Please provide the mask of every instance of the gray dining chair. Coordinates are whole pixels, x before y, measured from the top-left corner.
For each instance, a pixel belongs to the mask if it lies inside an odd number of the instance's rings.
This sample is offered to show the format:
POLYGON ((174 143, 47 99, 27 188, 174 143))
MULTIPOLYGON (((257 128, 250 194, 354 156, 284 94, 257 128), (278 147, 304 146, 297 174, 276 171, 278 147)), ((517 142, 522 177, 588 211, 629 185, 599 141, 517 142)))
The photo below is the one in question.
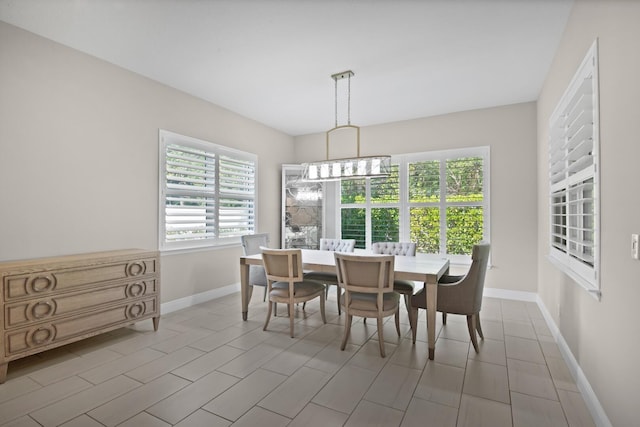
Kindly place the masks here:
MULTIPOLYGON (((258 234, 245 235, 241 236, 241 239, 244 255, 253 255, 261 253, 261 247, 268 247, 269 243, 269 237, 268 233, 256 233, 258 234)), ((252 294, 253 286, 260 286, 264 287, 263 301, 266 301, 267 289, 267 278, 265 272, 264 267, 260 265, 250 265, 249 276, 250 291, 252 294)))
MULTIPOLYGON (((472 253, 472 263, 466 275, 454 276, 445 275, 438 281, 437 300, 437 310, 443 314, 443 324, 446 324, 446 317, 448 313, 466 315, 469 334, 475 351, 479 352, 476 331, 484 339, 479 317, 481 308, 484 285, 490 249, 490 244, 482 242, 473 246, 472 253)), ((413 341, 415 344, 418 312, 419 308, 426 309, 425 289, 422 289, 411 298, 411 306, 414 311, 410 319, 412 323, 413 341)))
MULTIPOLYGON (((336 294, 338 314, 341 315, 341 308, 340 299, 341 291, 338 282, 337 274, 333 272, 312 271, 305 274, 305 278, 307 279, 320 281, 326 285, 326 298, 328 298, 329 290, 330 286, 336 286, 336 294)), ((354 239, 338 239, 320 238, 320 250, 347 253, 353 253, 355 248, 356 240, 354 239)))

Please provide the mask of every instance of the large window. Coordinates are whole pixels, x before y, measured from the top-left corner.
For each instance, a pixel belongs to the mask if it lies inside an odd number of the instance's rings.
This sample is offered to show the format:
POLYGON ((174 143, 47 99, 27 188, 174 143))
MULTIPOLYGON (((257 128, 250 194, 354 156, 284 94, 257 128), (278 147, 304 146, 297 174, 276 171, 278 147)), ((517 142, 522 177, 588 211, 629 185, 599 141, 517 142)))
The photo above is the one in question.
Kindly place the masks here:
POLYGON ((594 295, 600 297, 599 274, 599 175, 598 171, 599 149, 598 76, 597 43, 594 43, 550 118, 549 143, 550 259, 561 269, 594 295))
POLYGON ((204 141, 160 130, 160 202, 159 217, 160 231, 159 236, 160 248, 164 250, 223 245, 240 242, 239 236, 252 233, 256 230, 256 156, 204 141))
POLYGON ((489 240, 489 184, 489 147, 474 148, 398 156, 393 157, 392 174, 386 178, 343 180, 340 185, 340 226, 342 238, 356 238, 356 247, 365 248, 378 241, 416 241, 418 252, 447 255, 455 262, 468 262, 473 245, 482 240, 489 240))

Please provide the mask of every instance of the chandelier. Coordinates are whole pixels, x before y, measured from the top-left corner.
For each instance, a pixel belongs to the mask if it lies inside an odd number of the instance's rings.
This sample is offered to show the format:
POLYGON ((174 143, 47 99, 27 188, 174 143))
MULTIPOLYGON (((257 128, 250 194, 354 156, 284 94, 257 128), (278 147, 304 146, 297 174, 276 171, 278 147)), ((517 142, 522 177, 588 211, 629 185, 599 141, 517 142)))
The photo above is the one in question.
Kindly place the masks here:
POLYGON ((387 155, 377 156, 360 156, 360 127, 351 124, 350 115, 351 85, 351 77, 355 74, 350 70, 331 75, 334 81, 335 91, 335 126, 326 132, 326 160, 307 163, 303 163, 303 180, 310 181, 326 181, 387 176, 391 174, 391 157, 387 155), (354 129, 356 137, 356 157, 350 158, 330 159, 329 152, 330 138, 332 133, 336 131, 349 128, 354 129), (347 113, 347 124, 338 126, 338 81, 346 78, 348 82, 347 113))

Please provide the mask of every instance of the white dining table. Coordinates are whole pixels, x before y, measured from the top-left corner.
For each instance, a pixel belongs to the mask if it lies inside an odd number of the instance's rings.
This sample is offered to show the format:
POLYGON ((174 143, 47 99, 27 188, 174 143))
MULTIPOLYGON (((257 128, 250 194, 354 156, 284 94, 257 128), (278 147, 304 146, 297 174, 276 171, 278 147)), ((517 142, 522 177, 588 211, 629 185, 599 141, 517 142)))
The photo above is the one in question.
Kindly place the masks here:
MULTIPOLYGON (((437 283, 440 277, 449 270, 449 260, 435 257, 431 255, 418 254, 414 256, 395 256, 395 262, 394 275, 396 279, 410 280, 424 283, 426 288, 427 326, 429 353, 429 359, 434 360, 435 346, 437 283)), ((302 249, 302 255, 303 269, 311 271, 335 272, 335 261, 333 251, 302 249)), ((252 294, 249 283, 249 265, 262 265, 262 254, 240 256, 242 314, 243 320, 247 320, 249 303, 252 294)), ((357 250, 355 254, 372 255, 369 251, 357 250)))

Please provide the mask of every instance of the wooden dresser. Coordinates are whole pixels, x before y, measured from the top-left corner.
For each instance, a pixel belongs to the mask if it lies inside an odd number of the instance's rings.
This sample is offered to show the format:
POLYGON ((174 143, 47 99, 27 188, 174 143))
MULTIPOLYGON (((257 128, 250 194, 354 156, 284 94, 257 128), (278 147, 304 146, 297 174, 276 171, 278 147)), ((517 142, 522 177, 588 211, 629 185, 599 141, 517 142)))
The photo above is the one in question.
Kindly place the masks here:
POLYGON ((154 329, 158 329, 160 314, 160 267, 158 251, 126 250, 94 253, 19 261, 0 262, 0 307, 2 315, 0 319, 0 384, 6 380, 8 362, 128 325, 141 320, 152 318, 154 329))

